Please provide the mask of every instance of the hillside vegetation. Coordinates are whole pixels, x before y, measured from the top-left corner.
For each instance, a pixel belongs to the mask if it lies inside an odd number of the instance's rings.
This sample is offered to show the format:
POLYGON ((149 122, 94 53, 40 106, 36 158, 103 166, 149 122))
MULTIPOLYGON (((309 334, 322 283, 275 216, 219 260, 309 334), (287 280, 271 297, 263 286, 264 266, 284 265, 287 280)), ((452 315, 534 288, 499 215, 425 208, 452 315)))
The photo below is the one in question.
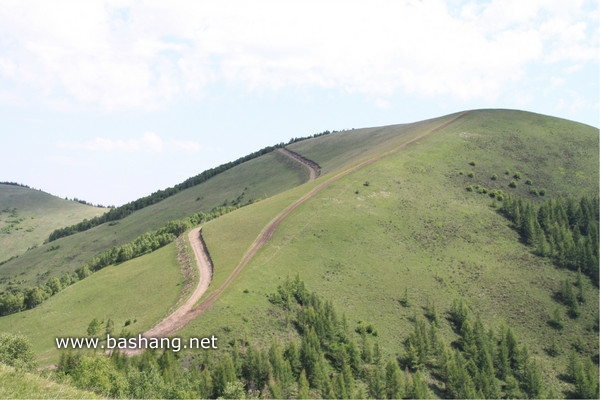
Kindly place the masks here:
MULTIPOLYGON (((273 336, 284 338, 288 336, 284 315, 274 310, 264 297, 287 276, 299 273, 310 289, 327 295, 339 311, 345 313, 350 326, 357 327, 360 321, 371 323, 378 331, 377 339, 384 354, 402 356, 405 350, 401 343, 414 328, 411 320, 425 313, 425 308, 434 304, 440 315, 446 316, 454 300, 462 298, 485 324, 496 329, 509 325, 543 367, 543 376, 555 393, 568 393, 569 385, 560 379, 571 351, 578 348, 584 355, 598 357, 598 304, 594 301, 585 302, 580 318, 566 320, 564 330, 556 330, 550 322, 557 306, 565 316, 567 308, 555 299, 565 280, 575 283, 576 272, 556 268, 549 260, 538 257, 520 241, 510 222, 497 212, 499 201, 488 196, 491 189, 541 202, 548 198, 570 194, 592 196, 598 192, 598 129, 563 120, 515 111, 490 110, 473 112, 423 141, 339 180, 302 205, 283 222, 270 241, 211 309, 183 330, 186 335, 216 333, 226 338, 250 337, 267 345, 273 336), (522 179, 515 189, 509 186, 515 172, 520 172, 522 179), (533 195, 530 190, 532 186, 546 189, 545 196, 533 195), (551 357, 546 350, 556 342, 560 353, 551 357), (487 187, 487 193, 466 190, 468 186, 487 187)), ((215 269, 231 267, 231 262, 239 258, 231 255, 236 247, 243 251, 243 245, 231 245, 228 239, 235 237, 249 245, 254 239, 255 223, 245 224, 240 210, 208 224, 205 230, 207 243, 215 262, 215 269), (228 227, 236 225, 235 233, 228 227)), ((267 221, 278 212, 274 207, 262 209, 259 203, 244 212, 255 211, 253 222, 261 213, 267 221)), ((598 299, 598 289, 588 280, 584 280, 583 289, 588 299, 598 299)), ((449 342, 458 339, 450 324, 442 324, 440 330, 449 342)), ((299 143, 308 147, 310 141, 299 143)))
POLYGON ((66 224, 71 224, 103 214, 108 209, 82 204, 76 201, 65 200, 41 191, 17 185, 0 184, 0 262, 5 261, 12 257, 18 256, 30 249, 42 245, 44 241, 53 230, 66 224))
MULTIPOLYGON (((260 175, 235 167, 205 182, 137 212, 111 226, 104 225, 53 242, 61 247, 47 254, 43 267, 64 265, 68 255, 93 254, 98 248, 148 230, 155 224, 199 211, 196 205, 231 204, 232 199, 256 199, 257 187, 265 188, 266 198, 206 223, 202 231, 215 266, 213 281, 206 295, 216 292, 271 221, 299 199, 304 199, 276 228, 273 235, 208 310, 178 332, 183 337, 218 336, 219 350, 153 353, 128 361, 116 357, 103 362, 102 376, 111 377, 98 393, 138 397, 236 397, 261 394, 267 397, 569 397, 597 395, 598 345, 598 286, 576 269, 557 266, 552 258, 540 257, 499 209, 507 198, 539 204, 568 196, 596 199, 599 190, 598 129, 581 124, 526 112, 506 110, 478 110, 456 119, 457 114, 412 124, 338 132, 291 144, 289 148, 323 167, 319 179, 301 185, 307 172, 287 167, 271 153, 251 161, 260 175), (574 313, 571 293, 577 293, 578 311, 574 313)), ((156 295, 157 302, 143 306, 145 319, 132 328, 133 333, 157 322, 179 293, 158 274, 141 283, 127 273, 143 266, 170 265, 171 276, 177 276, 174 248, 169 247, 104 270, 64 290, 33 310, 0 318, 0 331, 24 332, 36 343, 67 325, 80 332, 103 310, 118 310, 119 320, 130 317, 136 300, 156 295), (63 319, 45 318, 46 314, 72 308, 81 301, 87 306, 63 319), (162 285, 138 295, 133 294, 155 281, 162 285), (82 300, 91 298, 100 300, 91 308, 82 300), (129 290, 128 299, 116 294, 129 290)), ((77 366, 94 362, 93 354, 65 356, 58 367, 77 387, 87 387, 77 366)), ((57 360, 58 351, 35 344, 43 363, 57 360)), ((13 274, 36 260, 33 256, 7 262, 13 274)))

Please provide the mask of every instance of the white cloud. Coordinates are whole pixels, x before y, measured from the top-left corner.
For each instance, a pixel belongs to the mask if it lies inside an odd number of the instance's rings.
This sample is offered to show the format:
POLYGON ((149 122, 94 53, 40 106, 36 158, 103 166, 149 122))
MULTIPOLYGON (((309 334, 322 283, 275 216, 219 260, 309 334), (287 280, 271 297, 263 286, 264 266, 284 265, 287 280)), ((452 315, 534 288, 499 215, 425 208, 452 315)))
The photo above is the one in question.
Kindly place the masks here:
POLYGON ((587 2, 496 0, 486 3, 469 3, 453 8, 438 0, 427 1, 327 2, 168 2, 26 2, 2 3, 0 9, 0 101, 7 102, 1 93, 28 93, 26 100, 76 107, 91 106, 107 110, 134 109, 156 109, 182 96, 204 97, 210 85, 224 83, 243 86, 251 90, 277 90, 283 87, 331 88, 378 98, 402 91, 423 96, 447 95, 460 100, 495 99, 511 84, 524 79, 526 67, 532 63, 585 62, 598 59, 597 7, 587 2))

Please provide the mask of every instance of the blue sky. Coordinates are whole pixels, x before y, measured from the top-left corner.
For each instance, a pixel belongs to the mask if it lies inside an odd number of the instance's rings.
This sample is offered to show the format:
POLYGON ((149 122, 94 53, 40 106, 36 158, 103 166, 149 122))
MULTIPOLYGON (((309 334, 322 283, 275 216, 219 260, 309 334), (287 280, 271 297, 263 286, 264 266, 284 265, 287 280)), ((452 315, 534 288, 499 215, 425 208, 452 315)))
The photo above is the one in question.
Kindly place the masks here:
POLYGON ((488 108, 522 109, 600 126, 599 64, 600 14, 597 1, 532 0, 450 1, 254 1, 250 2, 156 1, 0 1, 0 181, 17 181, 62 197, 76 197, 98 204, 119 205, 177 183, 204 170, 235 159, 266 146, 326 130, 336 130, 412 122, 467 109, 488 108))

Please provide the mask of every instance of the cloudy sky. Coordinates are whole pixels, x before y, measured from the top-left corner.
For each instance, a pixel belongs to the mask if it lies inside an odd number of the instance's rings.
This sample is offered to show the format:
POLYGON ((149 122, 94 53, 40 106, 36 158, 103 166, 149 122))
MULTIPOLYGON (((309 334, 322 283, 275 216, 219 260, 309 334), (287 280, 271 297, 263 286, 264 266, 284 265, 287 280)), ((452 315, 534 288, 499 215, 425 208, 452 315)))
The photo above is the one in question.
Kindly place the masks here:
POLYGON ((64 197, 76 197, 95 203, 119 205, 177 183, 204 170, 235 159, 266 146, 326 130, 367 127, 417 121, 467 109, 486 108, 522 109, 600 126, 599 64, 600 12, 597 1, 560 0, 422 1, 240 1, 0 1, 0 181, 15 181, 64 197))

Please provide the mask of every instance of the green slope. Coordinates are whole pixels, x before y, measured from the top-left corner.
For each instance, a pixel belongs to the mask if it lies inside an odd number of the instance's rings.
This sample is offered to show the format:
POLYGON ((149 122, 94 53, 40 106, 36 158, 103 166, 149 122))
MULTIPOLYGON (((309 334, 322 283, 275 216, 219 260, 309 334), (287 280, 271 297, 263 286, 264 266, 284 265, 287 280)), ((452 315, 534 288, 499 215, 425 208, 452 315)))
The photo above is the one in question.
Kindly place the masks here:
MULTIPOLYGON (((332 300, 337 310, 345 313, 352 328, 361 320, 373 323, 379 332, 379 341, 386 356, 404 352, 401 343, 412 329, 411 319, 420 314, 429 300, 444 316, 455 299, 463 297, 487 326, 498 328, 502 324, 512 327, 534 357, 542 362, 544 377, 556 391, 567 391, 569 386, 559 379, 571 348, 576 343, 586 355, 598 355, 598 333, 592 329, 598 314, 598 304, 594 300, 584 304, 581 318, 567 321, 564 331, 556 331, 548 323, 554 309, 561 306, 552 298, 563 280, 575 280, 574 272, 555 268, 549 261, 535 256, 523 245, 507 221, 491 207, 492 200, 487 196, 465 191, 465 186, 476 184, 540 201, 523 182, 515 189, 509 188, 505 171, 518 171, 536 187, 548 189, 546 196, 598 194, 598 130, 588 126, 529 113, 501 110, 485 110, 473 112, 437 133, 398 153, 385 158, 333 183, 316 196, 302 205, 283 222, 273 237, 211 309, 183 330, 183 335, 219 334, 222 342, 245 337, 268 344, 273 336, 288 337, 283 316, 265 299, 287 275, 299 273, 309 288, 332 300), (554 339, 561 348, 561 354, 553 359, 545 351, 554 339), (400 302, 407 289, 412 306, 404 308, 400 302), (489 179, 494 173, 500 177, 494 181, 489 179), (474 179, 466 174, 475 170, 474 179)), ((248 246, 252 242, 257 218, 250 220, 240 213, 233 213, 206 225, 206 240, 217 268, 230 268, 233 259, 230 250, 244 248, 238 243, 229 244, 225 239, 233 238, 229 227, 236 225, 236 237, 248 246)), ((277 212, 275 207, 261 209, 258 203, 245 211, 269 220, 277 212)), ((598 299, 598 290, 587 279, 584 291, 588 299, 598 299)), ((440 329, 449 342, 458 338, 446 322, 440 329)), ((281 198, 280 209, 284 207, 286 194, 272 199, 274 206, 281 198)))
MULTIPOLYGON (((86 337, 88 324, 95 318, 104 323, 110 318, 114 321, 116 335, 124 328, 135 334, 142 332, 150 328, 168 313, 171 308, 178 300, 181 293, 183 280, 177 260, 177 251, 173 243, 152 253, 116 266, 110 266, 67 288, 33 309, 0 318, 0 332, 21 333, 29 338, 42 366, 58 362, 60 352, 56 347, 55 337, 86 337)), ((104 325, 99 336, 104 337, 104 325)))
POLYGON ((65 200, 41 191, 14 185, 0 184, 0 262, 23 253, 29 249, 41 245, 48 236, 54 229, 100 215, 107 209, 82 204, 78 202, 65 200))
POLYGON ((308 179, 307 170, 277 152, 272 152, 237 166, 218 175, 201 184, 183 191, 158 203, 135 212, 122 220, 103 224, 95 228, 42 245, 11 261, 0 267, 0 291, 8 284, 16 282, 20 287, 34 286, 46 282, 50 276, 60 276, 66 272, 70 273, 101 252, 114 246, 129 242, 141 234, 161 227, 168 221, 187 217, 199 211, 207 212, 217 206, 224 204, 231 204, 237 201, 241 204, 259 200, 299 185, 308 179))

